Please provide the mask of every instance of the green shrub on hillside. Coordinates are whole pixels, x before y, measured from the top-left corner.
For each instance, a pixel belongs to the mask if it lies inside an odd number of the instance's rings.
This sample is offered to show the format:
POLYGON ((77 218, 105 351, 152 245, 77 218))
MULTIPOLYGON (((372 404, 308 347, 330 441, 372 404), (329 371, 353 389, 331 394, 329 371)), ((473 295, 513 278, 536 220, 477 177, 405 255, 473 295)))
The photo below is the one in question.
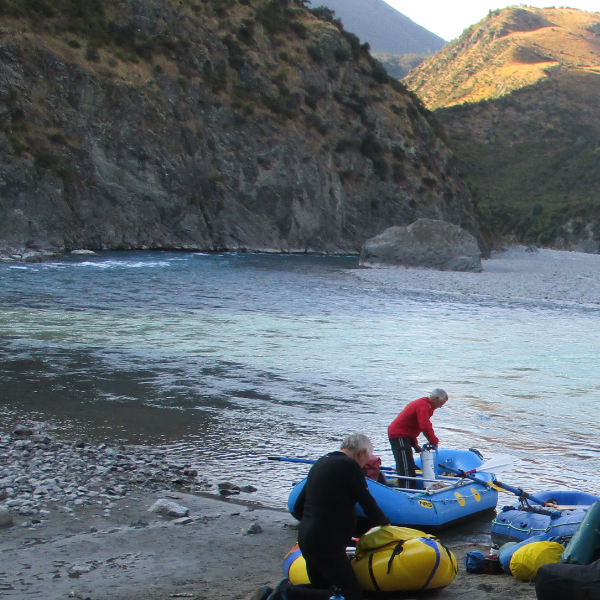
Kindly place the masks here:
POLYGON ((373 58, 373 62, 371 72, 371 76, 379 83, 384 84, 389 82, 390 78, 387 71, 381 62, 373 58))
POLYGON ((244 52, 241 47, 239 43, 230 35, 228 35, 223 38, 223 42, 227 48, 228 52, 228 63, 234 70, 239 71, 243 67, 245 59, 244 56, 244 52))
MULTIPOLYGON (((307 30, 303 23, 294 18, 298 15, 297 9, 291 8, 278 0, 271 0, 257 9, 256 14, 256 21, 262 24, 269 35, 283 34, 293 32, 302 37, 306 37, 307 30)), ((301 15, 303 10, 299 10, 301 15)))

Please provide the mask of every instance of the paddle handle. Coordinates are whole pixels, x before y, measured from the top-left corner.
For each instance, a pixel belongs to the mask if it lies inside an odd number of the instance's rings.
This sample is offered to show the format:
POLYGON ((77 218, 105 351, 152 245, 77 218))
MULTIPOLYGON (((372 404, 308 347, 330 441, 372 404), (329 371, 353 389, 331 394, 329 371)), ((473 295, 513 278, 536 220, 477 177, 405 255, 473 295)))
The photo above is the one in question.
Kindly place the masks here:
MULTIPOLYGON (((287 457, 282 457, 270 456, 266 459, 271 460, 285 462, 289 462, 307 464, 313 464, 317 461, 313 460, 287 457)), ((393 468, 389 467, 379 466, 381 471, 391 472, 395 473, 397 471, 393 468)))
POLYGON ((526 492, 520 488, 516 488, 507 484, 495 480, 492 482, 480 479, 472 475, 468 472, 451 468, 446 465, 438 465, 442 468, 458 475, 462 477, 466 477, 482 485, 487 486, 493 485, 504 490, 512 493, 516 495, 520 498, 529 499, 543 506, 545 505, 545 501, 538 498, 534 495, 526 492))

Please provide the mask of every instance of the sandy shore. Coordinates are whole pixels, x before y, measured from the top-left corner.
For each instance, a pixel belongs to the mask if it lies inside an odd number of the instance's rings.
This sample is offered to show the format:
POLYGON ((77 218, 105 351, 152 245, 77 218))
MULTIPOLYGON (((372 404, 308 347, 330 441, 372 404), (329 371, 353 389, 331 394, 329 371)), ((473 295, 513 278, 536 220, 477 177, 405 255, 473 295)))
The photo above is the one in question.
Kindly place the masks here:
MULTIPOLYGON (((71 597, 95 600, 165 600, 169 598, 188 598, 198 600, 245 599, 261 584, 276 584, 281 578, 282 558, 296 540, 297 524, 287 513, 267 509, 230 499, 170 492, 142 494, 132 492, 107 518, 100 510, 87 506, 77 507, 72 515, 54 513, 40 526, 22 527, 25 517, 16 516, 12 526, 0 528, 0 597, 9 599, 42 598, 46 600, 59 600, 71 597), (167 498, 190 509, 190 523, 177 525, 174 520, 147 511, 158 498, 167 498), (259 533, 247 533, 251 528, 259 533)), ((487 544, 455 543, 447 543, 457 556, 461 567, 454 583, 434 595, 439 600, 502 600, 506 598, 535 599, 534 585, 519 582, 509 576, 467 575, 462 567, 462 558, 467 551, 477 549, 487 553, 487 544)), ((418 598, 416 594, 406 594, 398 598, 418 598)))

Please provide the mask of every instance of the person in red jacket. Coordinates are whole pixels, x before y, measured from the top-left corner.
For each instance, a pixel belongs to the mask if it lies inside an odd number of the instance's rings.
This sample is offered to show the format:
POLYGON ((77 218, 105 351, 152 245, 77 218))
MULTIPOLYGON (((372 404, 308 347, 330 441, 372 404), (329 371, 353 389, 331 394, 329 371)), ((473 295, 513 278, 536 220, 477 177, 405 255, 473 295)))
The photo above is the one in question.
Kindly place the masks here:
MULTIPOLYGON (((401 411, 388 428, 388 435, 395 460, 397 475, 413 477, 417 476, 412 449, 414 448, 416 452, 420 452, 421 448, 418 443, 417 438, 422 432, 432 445, 438 447, 439 441, 434 432, 430 419, 435 409, 442 407, 448 401, 448 395, 444 390, 437 388, 426 397, 421 398, 411 402, 401 411)), ((415 481, 399 479, 399 487, 410 488, 416 488, 415 481)))

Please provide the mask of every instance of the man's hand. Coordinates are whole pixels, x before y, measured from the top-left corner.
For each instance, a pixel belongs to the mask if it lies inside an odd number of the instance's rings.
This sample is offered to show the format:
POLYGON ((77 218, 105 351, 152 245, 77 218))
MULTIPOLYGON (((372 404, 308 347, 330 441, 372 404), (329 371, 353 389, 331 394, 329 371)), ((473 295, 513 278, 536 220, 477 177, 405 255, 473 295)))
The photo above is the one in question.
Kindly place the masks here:
POLYGON ((422 450, 421 446, 419 446, 418 444, 414 446, 414 450, 418 453, 421 453, 422 450))

